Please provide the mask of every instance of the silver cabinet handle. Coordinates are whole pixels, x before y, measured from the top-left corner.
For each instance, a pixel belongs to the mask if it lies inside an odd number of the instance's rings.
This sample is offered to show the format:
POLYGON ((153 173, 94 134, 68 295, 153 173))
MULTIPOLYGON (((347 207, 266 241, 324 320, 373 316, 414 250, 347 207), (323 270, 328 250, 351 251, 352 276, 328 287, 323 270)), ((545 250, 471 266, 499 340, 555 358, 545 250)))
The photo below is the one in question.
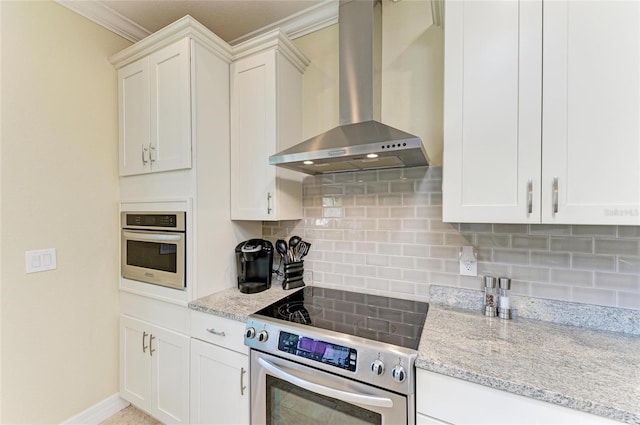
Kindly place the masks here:
POLYGON ((148 348, 145 344, 145 340, 148 334, 144 331, 143 330, 142 343, 142 347, 143 353, 146 353, 146 349, 148 348))
POLYGON ((241 368, 240 375, 240 392, 241 396, 244 396, 244 391, 246 388, 246 387, 243 382, 244 376, 244 375, 247 371, 243 368, 241 368))
POLYGON ((270 215, 272 211, 271 204, 272 195, 269 191, 267 194, 267 213, 270 215))
POLYGON ((149 162, 149 152, 147 146, 146 148, 144 144, 142 146, 142 161, 143 165, 149 162))
POLYGON ((553 214, 557 214, 559 209, 558 204, 559 203, 558 194, 559 189, 558 188, 558 178, 557 176, 553 178, 553 186, 552 190, 553 198, 553 214))
POLYGON ((533 208, 532 204, 533 202, 533 180, 531 177, 528 181, 527 188, 527 206, 528 214, 532 214, 533 208))
POLYGON ((208 332, 215 335, 225 337, 223 336, 227 336, 226 335, 224 331, 216 331, 216 330, 212 328, 213 329, 206 329, 207 331, 208 332))
POLYGON ((149 342, 149 348, 150 348, 149 352, 150 356, 152 356, 154 351, 156 351, 156 350, 152 348, 152 343, 155 338, 152 334, 149 334, 150 337, 149 342))
POLYGON ((156 147, 154 145, 150 144, 149 147, 149 157, 151 161, 151 162, 155 162, 157 159, 156 151, 156 147))

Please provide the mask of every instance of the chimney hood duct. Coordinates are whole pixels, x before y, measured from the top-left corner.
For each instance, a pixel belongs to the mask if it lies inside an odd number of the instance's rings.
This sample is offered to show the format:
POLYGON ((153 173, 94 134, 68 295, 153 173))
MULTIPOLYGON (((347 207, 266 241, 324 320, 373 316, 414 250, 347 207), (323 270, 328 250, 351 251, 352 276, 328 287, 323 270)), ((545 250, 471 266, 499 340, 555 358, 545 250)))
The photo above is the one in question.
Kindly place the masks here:
POLYGON ((380 70, 381 52, 381 5, 379 1, 352 0, 340 2, 339 15, 340 120, 341 125, 269 157, 270 164, 313 175, 317 174, 399 167, 408 167, 428 165, 428 156, 420 138, 379 122, 380 116, 380 78, 375 82, 374 67, 380 70))

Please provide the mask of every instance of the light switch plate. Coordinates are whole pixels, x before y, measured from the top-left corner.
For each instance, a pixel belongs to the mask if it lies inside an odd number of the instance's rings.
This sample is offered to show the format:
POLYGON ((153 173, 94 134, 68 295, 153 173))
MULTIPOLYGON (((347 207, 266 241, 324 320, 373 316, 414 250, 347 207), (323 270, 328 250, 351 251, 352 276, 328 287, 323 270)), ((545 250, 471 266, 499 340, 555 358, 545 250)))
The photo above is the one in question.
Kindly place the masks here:
POLYGON ((25 251, 26 273, 32 273, 56 269, 57 265, 56 252, 55 247, 50 249, 25 251))
POLYGON ((477 250, 472 246, 464 246, 460 248, 459 259, 460 275, 465 276, 477 276, 477 250))

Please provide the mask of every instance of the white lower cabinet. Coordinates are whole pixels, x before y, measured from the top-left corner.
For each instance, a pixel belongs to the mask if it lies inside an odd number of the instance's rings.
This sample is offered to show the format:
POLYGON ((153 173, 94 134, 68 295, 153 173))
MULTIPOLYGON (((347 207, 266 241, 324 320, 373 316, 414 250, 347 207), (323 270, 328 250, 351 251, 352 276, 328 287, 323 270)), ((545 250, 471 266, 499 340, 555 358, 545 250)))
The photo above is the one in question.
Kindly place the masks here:
POLYGON ((193 424, 249 424, 249 389, 248 356, 195 339, 191 339, 191 420, 193 424))
POLYGON ((165 424, 189 424, 189 337, 156 325, 125 315, 120 316, 120 395, 134 405, 147 412, 165 424))
POLYGON ((433 418, 432 418, 428 416, 417 413, 416 416, 416 425, 451 425, 447 423, 433 418))
POLYGON ((417 425, 467 424, 519 424, 523 425, 536 424, 620 424, 620 422, 572 409, 499 390, 432 372, 418 369, 416 379, 416 397, 417 425))
POLYGON ((191 424, 235 424, 240 425, 249 424, 250 419, 249 364, 247 347, 243 345, 244 323, 208 314, 192 311, 191 316, 191 400, 191 424))

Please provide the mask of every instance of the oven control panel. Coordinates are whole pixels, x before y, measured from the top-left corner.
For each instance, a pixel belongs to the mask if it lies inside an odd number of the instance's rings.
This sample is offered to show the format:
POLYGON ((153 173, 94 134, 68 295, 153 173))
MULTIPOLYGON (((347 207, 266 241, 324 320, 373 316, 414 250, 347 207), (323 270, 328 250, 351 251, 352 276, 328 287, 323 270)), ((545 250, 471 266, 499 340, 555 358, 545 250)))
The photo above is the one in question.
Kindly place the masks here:
POLYGON ((322 329, 318 330, 302 324, 288 322, 283 324, 281 320, 250 315, 245 327, 244 344, 253 350, 257 350, 285 360, 310 366, 316 369, 404 394, 412 394, 415 390, 415 382, 413 374, 417 351, 352 336, 346 337, 340 333, 322 329))
POLYGON ((283 331, 279 332, 278 350, 300 357, 306 358, 352 372, 356 372, 357 356, 357 352, 355 349, 314 339, 283 331))

